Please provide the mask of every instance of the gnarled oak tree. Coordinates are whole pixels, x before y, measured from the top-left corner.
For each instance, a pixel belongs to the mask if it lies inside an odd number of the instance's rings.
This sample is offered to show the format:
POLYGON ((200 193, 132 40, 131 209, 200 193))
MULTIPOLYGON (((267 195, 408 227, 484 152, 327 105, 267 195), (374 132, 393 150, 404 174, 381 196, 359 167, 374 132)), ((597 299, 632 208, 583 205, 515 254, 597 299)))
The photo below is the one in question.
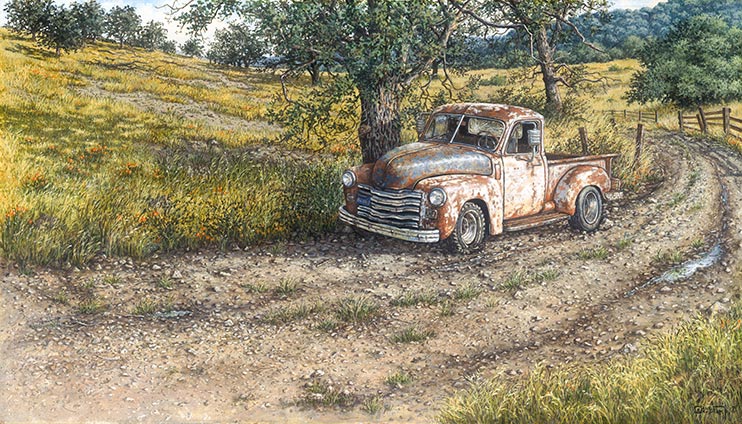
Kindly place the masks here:
POLYGON ((254 0, 200 0, 175 8, 181 11, 180 19, 195 30, 201 29, 215 17, 238 16, 259 27, 264 34, 273 33, 274 52, 281 54, 292 53, 298 60, 289 62, 286 76, 306 70, 317 64, 329 69, 343 71, 351 83, 359 99, 361 117, 358 132, 364 162, 373 162, 387 151, 399 145, 401 136, 401 103, 416 79, 429 70, 434 61, 443 56, 449 39, 459 24, 463 13, 448 0, 254 0))

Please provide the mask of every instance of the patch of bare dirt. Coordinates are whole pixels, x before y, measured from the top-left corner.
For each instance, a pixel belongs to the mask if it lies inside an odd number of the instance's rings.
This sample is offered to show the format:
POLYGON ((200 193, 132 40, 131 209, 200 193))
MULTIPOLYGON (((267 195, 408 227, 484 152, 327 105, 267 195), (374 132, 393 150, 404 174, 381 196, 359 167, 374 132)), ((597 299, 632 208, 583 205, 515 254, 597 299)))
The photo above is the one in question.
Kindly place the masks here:
POLYGON ((315 242, 275 244, 228 252, 194 252, 173 256, 155 256, 146 261, 101 258, 87 270, 34 269, 29 274, 9 265, 3 265, 0 420, 78 421, 82 419, 129 421, 270 421, 274 422, 343 421, 416 422, 433 419, 442 400, 474 379, 500 374, 513 379, 540 362, 548 365, 601 361, 638 352, 648 335, 665 332, 699 312, 721 312, 738 297, 742 207, 742 158, 718 144, 704 144, 666 133, 653 133, 650 138, 665 180, 646 194, 609 203, 603 229, 591 235, 570 231, 566 223, 492 238, 481 255, 453 256, 438 248, 376 237, 365 239, 343 231, 315 242), (626 295, 668 268, 673 251, 685 260, 704 254, 720 239, 725 253, 719 262, 681 282, 649 285, 626 295), (364 323, 347 322, 336 315, 342 299, 364 296, 379 306, 377 315, 364 323), (307 394, 307 385, 319 382, 330 386, 352 405, 347 408, 309 407, 305 400, 323 401, 330 396, 307 394), (394 336, 411 327, 433 332, 426 341, 395 344, 394 336), (394 306, 401 294, 432 293, 433 305, 394 306), (401 387, 387 384, 387 377, 401 371, 412 379, 401 387), (372 416, 363 409, 375 397, 385 409, 372 416), (87 314, 80 312, 96 298, 101 311, 87 314), (550 277, 518 282, 513 274, 550 277), (275 289, 290 280, 298 283, 294 291, 275 289))
MULTIPOLYGON (((139 110, 161 114, 171 114, 187 121, 201 122, 207 125, 229 131, 245 132, 280 131, 280 127, 270 124, 264 120, 246 120, 236 116, 217 112, 202 104, 186 98, 181 102, 168 102, 151 93, 139 91, 129 93, 108 91, 103 88, 104 83, 91 79, 87 79, 88 85, 77 88, 80 93, 89 97, 108 98, 126 103, 139 110)), ((173 80, 172 84, 183 84, 186 82, 179 80, 173 80)))

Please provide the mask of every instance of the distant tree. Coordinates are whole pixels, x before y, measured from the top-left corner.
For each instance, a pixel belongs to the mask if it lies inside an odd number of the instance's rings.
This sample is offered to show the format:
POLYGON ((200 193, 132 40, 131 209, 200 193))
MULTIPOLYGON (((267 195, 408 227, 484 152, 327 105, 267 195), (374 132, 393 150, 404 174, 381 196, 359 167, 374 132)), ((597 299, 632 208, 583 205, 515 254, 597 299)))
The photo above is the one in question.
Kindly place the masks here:
POLYGON ((167 41, 167 31, 162 23, 154 21, 150 21, 140 29, 137 38, 136 45, 151 51, 156 49, 160 49, 163 44, 167 41))
POLYGON ((165 40, 164 42, 160 44, 159 49, 164 52, 167 53, 172 54, 176 54, 177 50, 177 46, 175 42, 171 40, 165 40))
POLYGON ((183 55, 191 57, 202 57, 204 49, 203 42, 200 38, 195 37, 188 40, 181 45, 180 48, 183 55))
POLYGON ((649 43, 641 50, 639 59, 644 69, 633 75, 627 99, 631 102, 645 103, 655 101, 674 104, 683 107, 722 103, 742 99, 742 29, 730 29, 723 19, 701 15, 680 23, 670 31, 665 37, 649 43))
POLYGON ((12 0, 4 6, 4 10, 7 15, 7 26, 13 31, 20 34, 27 34, 31 36, 33 40, 36 40, 42 29, 48 24, 48 20, 51 13, 53 5, 52 0, 12 0))
POLYGON ((71 11, 75 18, 81 34, 83 41, 88 41, 93 42, 100 38, 104 31, 105 12, 101 5, 95 0, 89 0, 83 3, 74 2, 71 6, 71 11))
POLYGON ((135 41, 141 24, 141 18, 136 12, 135 8, 131 6, 114 6, 107 15, 104 22, 105 30, 108 37, 118 42, 122 48, 125 44, 130 44, 135 41))
POLYGON ((629 57, 634 58, 638 57, 640 53, 646 42, 646 41, 639 37, 635 35, 629 35, 623 42, 621 46, 621 50, 623 51, 624 57, 629 57))
POLYGON ((54 49, 57 56, 61 55, 61 51, 70 51, 79 49, 83 44, 83 38, 81 28, 73 11, 63 6, 52 6, 46 25, 41 31, 39 41, 44 46, 54 49))
POLYGON ((558 53, 560 43, 571 37, 577 37, 582 44, 594 50, 601 50, 588 41, 586 36, 571 20, 579 14, 601 12, 607 11, 608 0, 466 0, 453 2, 460 8, 484 26, 503 31, 514 30, 528 36, 529 40, 528 46, 532 56, 538 67, 544 86, 547 110, 558 113, 564 109, 559 87, 563 85, 570 87, 586 81, 585 72, 577 72, 567 65, 566 61, 559 60, 558 53))
POLYGON ((244 26, 235 24, 231 24, 226 28, 221 30, 217 30, 207 53, 207 58, 211 61, 216 63, 234 66, 246 67, 257 63, 262 59, 266 52, 266 43, 259 36, 256 32, 250 30, 244 26))

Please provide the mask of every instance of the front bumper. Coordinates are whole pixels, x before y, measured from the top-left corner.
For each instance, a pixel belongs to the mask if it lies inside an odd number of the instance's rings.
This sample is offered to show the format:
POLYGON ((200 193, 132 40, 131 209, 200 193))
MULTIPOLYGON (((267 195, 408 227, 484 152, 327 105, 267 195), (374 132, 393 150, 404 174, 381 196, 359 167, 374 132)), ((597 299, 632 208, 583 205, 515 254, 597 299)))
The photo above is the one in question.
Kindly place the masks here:
POLYGON ((440 234, 439 230, 419 230, 403 228, 399 228, 384 224, 376 223, 349 213, 343 205, 339 209, 339 220, 345 223, 367 231, 391 237, 408 241, 428 243, 437 243, 440 239, 440 234))

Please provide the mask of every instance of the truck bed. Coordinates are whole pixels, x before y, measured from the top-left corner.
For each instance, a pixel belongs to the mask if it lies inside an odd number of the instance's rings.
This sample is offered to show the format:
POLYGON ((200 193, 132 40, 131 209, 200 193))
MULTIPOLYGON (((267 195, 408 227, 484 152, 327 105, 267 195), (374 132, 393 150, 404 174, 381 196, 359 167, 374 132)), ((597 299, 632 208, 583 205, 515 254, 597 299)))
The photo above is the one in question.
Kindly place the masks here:
POLYGON ((615 154, 597 155, 584 156, 559 153, 546 153, 546 158, 548 165, 547 193, 553 193, 558 183, 565 174, 572 169, 578 166, 591 166, 605 169, 608 175, 611 176, 611 170, 612 160, 619 155, 615 154))

